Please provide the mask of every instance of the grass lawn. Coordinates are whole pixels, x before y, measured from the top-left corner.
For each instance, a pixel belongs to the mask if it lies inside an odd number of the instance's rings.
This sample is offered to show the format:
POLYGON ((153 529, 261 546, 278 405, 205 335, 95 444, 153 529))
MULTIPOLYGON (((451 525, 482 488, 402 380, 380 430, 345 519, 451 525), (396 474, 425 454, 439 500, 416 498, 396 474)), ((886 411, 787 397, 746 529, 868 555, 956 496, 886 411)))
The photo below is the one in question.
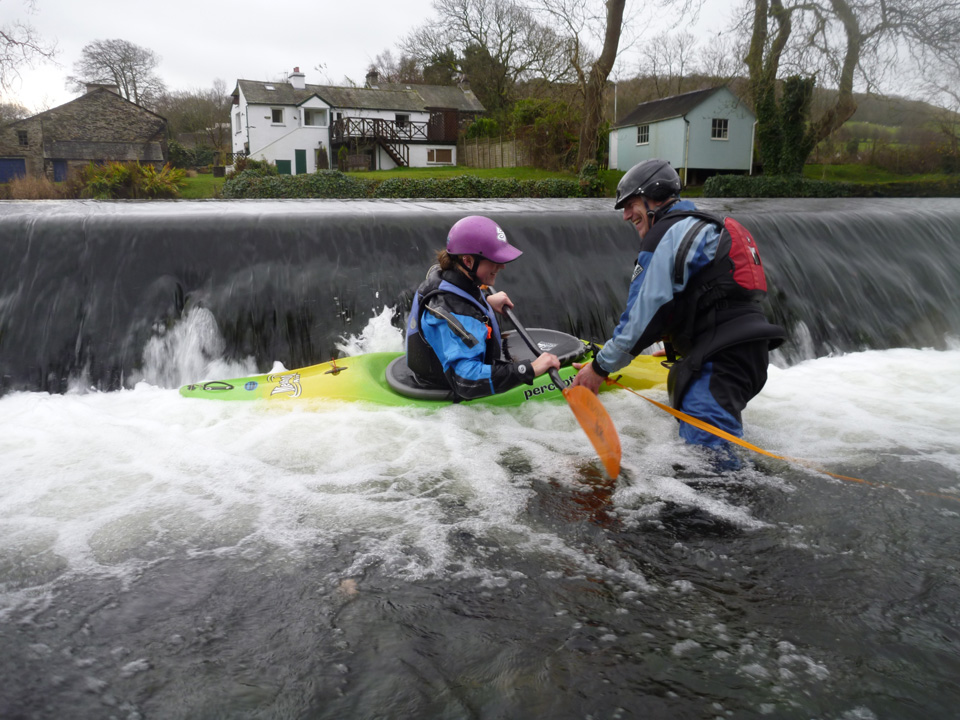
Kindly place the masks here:
POLYGON ((922 182, 933 182, 950 179, 950 176, 943 174, 925 174, 903 175, 872 166, 856 164, 822 165, 805 165, 803 176, 809 179, 842 182, 865 183, 922 182))
POLYGON ((218 197, 225 178, 215 178, 212 173, 208 173, 185 178, 186 183, 180 192, 181 199, 206 199, 218 197))

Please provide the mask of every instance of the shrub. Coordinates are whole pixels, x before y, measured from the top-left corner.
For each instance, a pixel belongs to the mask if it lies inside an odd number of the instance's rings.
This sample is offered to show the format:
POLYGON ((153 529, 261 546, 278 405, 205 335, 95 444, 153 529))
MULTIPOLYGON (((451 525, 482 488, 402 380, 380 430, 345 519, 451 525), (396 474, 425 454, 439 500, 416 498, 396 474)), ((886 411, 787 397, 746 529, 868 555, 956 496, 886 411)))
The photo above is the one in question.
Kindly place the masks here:
POLYGON ((467 128, 466 134, 466 138, 471 139, 479 137, 484 137, 489 138, 498 137, 501 133, 499 125, 493 118, 479 117, 467 128))
POLYGON ((61 183, 56 183, 50 180, 46 176, 34 177, 21 177, 15 178, 4 185, 0 185, 0 189, 3 193, 3 199, 25 200, 48 199, 72 199, 80 197, 81 184, 77 178, 77 173, 71 173, 67 180, 61 183))
POLYGON ((335 170, 323 170, 312 174, 292 175, 264 174, 254 169, 250 169, 230 176, 224 183, 221 197, 234 199, 245 198, 369 198, 374 181, 352 177, 335 170))
POLYGON ((603 197, 606 193, 606 188, 604 180, 600 176, 600 171, 599 164, 595 161, 590 160, 585 162, 582 166, 579 173, 579 183, 582 193, 587 197, 603 197))
POLYGON ((168 142, 168 155, 170 164, 175 168, 187 169, 201 167, 213 164, 217 154, 213 148, 206 146, 199 146, 192 148, 188 148, 174 140, 168 142))
POLYGON ((179 197, 180 188, 185 184, 185 173, 182 169, 172 168, 168 163, 159 171, 152 165, 142 165, 135 163, 110 162, 104 165, 89 164, 80 174, 80 180, 83 185, 82 196, 97 199, 155 199, 179 197))

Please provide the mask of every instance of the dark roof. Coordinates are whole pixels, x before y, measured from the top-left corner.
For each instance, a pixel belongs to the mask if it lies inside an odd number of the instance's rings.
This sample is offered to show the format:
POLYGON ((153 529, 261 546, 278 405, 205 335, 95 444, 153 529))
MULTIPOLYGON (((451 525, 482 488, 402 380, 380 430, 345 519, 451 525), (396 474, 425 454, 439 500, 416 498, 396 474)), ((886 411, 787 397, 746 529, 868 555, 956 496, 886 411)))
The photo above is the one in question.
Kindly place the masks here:
POLYGON ((627 115, 613 126, 615 127, 625 127, 646 124, 663 120, 681 117, 694 109, 725 86, 695 91, 639 104, 627 115))
POLYGON ((458 86, 430 85, 402 84, 392 84, 382 83, 377 86, 384 90, 406 90, 414 92, 422 99, 425 108, 454 108, 465 111, 484 112, 484 108, 471 89, 462 89, 458 86))
POLYGON ((60 109, 74 103, 83 102, 89 100, 92 96, 105 93, 118 99, 121 103, 130 105, 145 113, 148 113, 166 122, 166 118, 154 112, 123 97, 116 92, 108 89, 108 86, 98 86, 96 88, 58 106, 41 112, 29 117, 11 121, 4 123, 0 123, 5 126, 11 125, 32 120, 39 117, 51 117, 56 115, 60 109))
POLYGON ((301 91, 285 81, 271 82, 244 80, 240 79, 233 94, 237 96, 241 89, 249 104, 298 106, 315 95, 335 108, 350 108, 422 112, 432 109, 455 109, 468 112, 483 112, 484 108, 471 90, 464 91, 455 86, 386 84, 374 89, 316 85, 307 84, 301 91))

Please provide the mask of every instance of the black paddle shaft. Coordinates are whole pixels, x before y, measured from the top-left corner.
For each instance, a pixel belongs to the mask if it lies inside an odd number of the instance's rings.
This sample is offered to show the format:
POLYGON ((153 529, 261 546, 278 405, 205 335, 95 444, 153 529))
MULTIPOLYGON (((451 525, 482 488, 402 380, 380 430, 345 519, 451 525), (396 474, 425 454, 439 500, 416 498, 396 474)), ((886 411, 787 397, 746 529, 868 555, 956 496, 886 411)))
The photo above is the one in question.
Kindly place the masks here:
MULTIPOLYGON (((535 359, 543 352, 535 343, 530 335, 516 317, 516 316, 510 307, 504 307, 504 313, 507 317, 514 325, 517 331, 533 354, 535 359)), ((550 368, 549 375, 558 389, 563 389, 564 385, 557 368, 550 368)))

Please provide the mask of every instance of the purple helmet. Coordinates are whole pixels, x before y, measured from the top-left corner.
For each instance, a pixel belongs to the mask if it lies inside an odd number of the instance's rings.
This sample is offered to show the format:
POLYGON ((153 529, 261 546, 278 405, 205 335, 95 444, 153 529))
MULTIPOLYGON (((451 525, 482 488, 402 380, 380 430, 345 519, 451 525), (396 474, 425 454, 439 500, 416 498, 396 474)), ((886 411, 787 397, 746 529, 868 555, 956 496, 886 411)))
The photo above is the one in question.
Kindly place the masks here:
POLYGON ((482 216, 467 216, 456 222, 449 232, 446 245, 447 252, 454 255, 476 255, 496 263, 508 263, 520 256, 522 252, 508 243, 505 233, 493 220, 482 216))

